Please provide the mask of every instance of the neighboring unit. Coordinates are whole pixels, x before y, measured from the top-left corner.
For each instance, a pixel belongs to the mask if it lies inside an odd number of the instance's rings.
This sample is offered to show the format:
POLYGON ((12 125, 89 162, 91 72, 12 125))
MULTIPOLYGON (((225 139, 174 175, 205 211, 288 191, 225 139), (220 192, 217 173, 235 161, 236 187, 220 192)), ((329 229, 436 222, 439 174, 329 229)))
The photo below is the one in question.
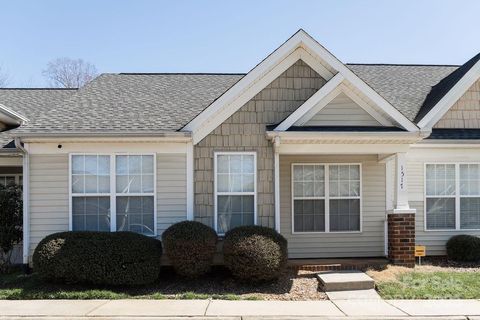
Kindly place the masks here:
POLYGON ((116 231, 127 230, 157 237, 170 225, 181 220, 197 220, 213 227, 220 235, 238 225, 257 224, 277 229, 289 241, 289 258, 389 257, 394 263, 410 266, 414 261, 413 252, 415 244, 427 245, 427 255, 444 255, 446 241, 455 234, 480 234, 480 54, 461 66, 363 64, 344 64, 301 29, 247 74, 103 74, 79 90, 35 89, 0 89, 0 117, 1 131, 0 183, 24 183, 24 226, 23 263, 29 263, 34 249, 41 239, 51 233, 69 230, 116 231))

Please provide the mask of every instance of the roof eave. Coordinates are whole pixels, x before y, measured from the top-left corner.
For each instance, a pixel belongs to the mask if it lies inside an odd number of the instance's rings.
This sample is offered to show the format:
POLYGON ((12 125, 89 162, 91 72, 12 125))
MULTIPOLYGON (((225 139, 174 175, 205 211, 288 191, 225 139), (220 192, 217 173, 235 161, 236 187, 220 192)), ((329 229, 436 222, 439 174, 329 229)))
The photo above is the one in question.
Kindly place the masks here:
POLYGON ((191 132, 111 132, 99 133, 91 132, 93 133, 79 132, 57 132, 55 133, 20 133, 16 135, 19 138, 24 142, 39 142, 58 141, 59 139, 71 141, 116 141, 121 142, 127 140, 161 142, 191 142, 191 132))

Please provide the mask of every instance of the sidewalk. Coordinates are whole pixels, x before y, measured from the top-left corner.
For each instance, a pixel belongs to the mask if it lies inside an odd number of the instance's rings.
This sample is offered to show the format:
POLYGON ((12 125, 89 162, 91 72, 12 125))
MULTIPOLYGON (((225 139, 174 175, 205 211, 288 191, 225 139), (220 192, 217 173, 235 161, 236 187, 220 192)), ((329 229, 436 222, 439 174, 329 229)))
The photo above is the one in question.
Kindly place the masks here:
POLYGON ((9 319, 41 319, 45 320, 54 319, 128 319, 137 318, 145 320, 158 319, 187 318, 192 319, 206 319, 210 318, 230 320, 246 319, 255 320, 266 318, 272 319, 282 317, 290 319, 312 317, 322 319, 363 319, 367 317, 371 319, 383 319, 387 317, 395 319, 426 319, 431 318, 480 320, 480 301, 476 300, 346 300, 324 301, 235 301, 213 300, 43 300, 17 301, 0 300, 0 320, 9 319))

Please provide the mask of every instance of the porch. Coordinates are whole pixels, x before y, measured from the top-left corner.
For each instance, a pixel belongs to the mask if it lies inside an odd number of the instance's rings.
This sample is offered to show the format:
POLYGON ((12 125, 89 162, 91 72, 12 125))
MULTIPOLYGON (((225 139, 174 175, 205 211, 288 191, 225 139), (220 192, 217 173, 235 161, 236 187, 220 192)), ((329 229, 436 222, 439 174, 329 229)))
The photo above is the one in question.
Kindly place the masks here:
MULTIPOLYGON (((383 132, 269 132, 275 147, 275 165, 276 227, 289 243, 289 259, 304 259, 381 258, 374 263, 385 261, 385 256, 400 263, 411 264, 415 242, 414 232, 415 210, 409 207, 406 178, 406 154, 410 145, 418 139, 418 134, 395 130, 383 132)), ((332 260, 304 263, 295 260, 294 265, 316 270, 357 269, 373 261, 356 261, 348 260, 332 260)))

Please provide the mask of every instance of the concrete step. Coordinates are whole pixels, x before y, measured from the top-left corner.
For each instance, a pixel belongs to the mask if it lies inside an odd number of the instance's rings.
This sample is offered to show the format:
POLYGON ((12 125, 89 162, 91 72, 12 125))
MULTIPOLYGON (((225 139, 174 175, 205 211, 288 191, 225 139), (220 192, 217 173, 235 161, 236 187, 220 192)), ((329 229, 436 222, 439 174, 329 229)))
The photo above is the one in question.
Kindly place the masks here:
POLYGON ((373 279, 371 278, 363 272, 355 270, 347 270, 343 271, 331 271, 321 272, 316 275, 324 291, 330 291, 363 290, 374 289, 375 284, 373 279))

